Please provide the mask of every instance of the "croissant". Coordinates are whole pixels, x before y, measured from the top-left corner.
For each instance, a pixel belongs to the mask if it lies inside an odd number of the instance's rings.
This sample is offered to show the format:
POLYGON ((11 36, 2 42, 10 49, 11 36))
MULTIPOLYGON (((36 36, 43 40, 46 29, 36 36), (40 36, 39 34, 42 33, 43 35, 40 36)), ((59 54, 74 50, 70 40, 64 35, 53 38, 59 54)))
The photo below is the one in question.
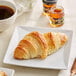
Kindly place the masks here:
POLYGON ((44 33, 42 34, 36 31, 37 32, 32 32, 26 35, 25 36, 19 43, 15 49, 14 54, 14 58, 17 59, 24 59, 39 58, 44 59, 49 55, 57 51, 58 51, 58 49, 62 47, 67 41, 68 40, 67 36, 63 33, 56 32, 58 33, 54 32, 50 32, 44 33))
POLYGON ((7 76, 5 72, 1 71, 0 72, 0 76, 7 76))

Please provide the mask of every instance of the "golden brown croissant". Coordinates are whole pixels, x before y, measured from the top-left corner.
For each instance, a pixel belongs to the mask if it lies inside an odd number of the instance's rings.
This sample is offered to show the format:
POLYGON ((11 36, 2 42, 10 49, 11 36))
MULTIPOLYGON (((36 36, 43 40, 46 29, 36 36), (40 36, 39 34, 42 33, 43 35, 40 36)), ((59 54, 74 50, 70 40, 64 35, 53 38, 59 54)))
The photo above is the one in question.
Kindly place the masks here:
POLYGON ((42 33, 36 32, 32 32, 28 34, 27 34, 19 43, 14 52, 14 58, 17 59, 26 59, 35 58, 39 58, 43 59, 47 57, 47 55, 51 54, 55 52, 64 45, 67 41, 67 36, 65 34, 61 33, 50 32, 41 34, 42 33))
POLYGON ((5 72, 1 71, 0 72, 0 76, 7 76, 5 72))
POLYGON ((49 32, 48 33, 44 33, 44 37, 46 38, 48 45, 48 55, 53 53, 63 46, 67 41, 67 36, 65 34, 61 33, 49 32))

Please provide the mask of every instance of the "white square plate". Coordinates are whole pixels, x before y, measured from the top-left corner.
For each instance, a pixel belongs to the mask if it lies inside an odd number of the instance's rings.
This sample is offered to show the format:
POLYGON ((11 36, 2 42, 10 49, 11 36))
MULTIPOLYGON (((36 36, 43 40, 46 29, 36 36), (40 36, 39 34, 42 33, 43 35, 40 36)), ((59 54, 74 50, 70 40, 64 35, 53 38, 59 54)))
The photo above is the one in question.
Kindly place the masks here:
POLYGON ((0 71, 2 71, 6 73, 7 75, 8 76, 14 76, 14 70, 13 69, 3 68, 0 67, 0 71))
POLYGON ((21 66, 31 67, 38 68, 55 69, 66 69, 68 67, 68 63, 70 51, 72 36, 72 31, 70 30, 61 30, 57 29, 43 28, 29 27, 21 26, 17 26, 19 27, 16 27, 11 40, 8 47, 5 57, 3 62, 7 64, 11 64, 21 66), (17 60, 13 58, 13 54, 14 50, 21 39, 28 33, 32 32, 33 31, 38 31, 42 33, 47 32, 52 32, 50 31, 55 32, 61 32, 65 33, 68 37, 68 43, 65 45, 55 53, 49 56, 45 59, 43 60, 37 59, 23 60, 17 60))

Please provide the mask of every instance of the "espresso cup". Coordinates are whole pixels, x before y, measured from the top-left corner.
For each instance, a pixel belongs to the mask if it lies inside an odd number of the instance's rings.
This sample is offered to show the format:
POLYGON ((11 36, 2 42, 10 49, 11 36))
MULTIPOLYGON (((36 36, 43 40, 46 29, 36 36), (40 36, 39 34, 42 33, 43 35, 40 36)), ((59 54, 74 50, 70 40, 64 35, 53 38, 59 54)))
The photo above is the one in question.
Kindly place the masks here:
POLYGON ((5 0, 0 0, 0 32, 2 32, 6 30, 11 26, 12 26, 12 25, 15 21, 15 20, 18 15, 18 11, 15 4, 12 2, 5 0), (10 11, 11 15, 10 16, 9 12, 6 11, 10 11), (14 13, 11 13, 12 12, 14 13))

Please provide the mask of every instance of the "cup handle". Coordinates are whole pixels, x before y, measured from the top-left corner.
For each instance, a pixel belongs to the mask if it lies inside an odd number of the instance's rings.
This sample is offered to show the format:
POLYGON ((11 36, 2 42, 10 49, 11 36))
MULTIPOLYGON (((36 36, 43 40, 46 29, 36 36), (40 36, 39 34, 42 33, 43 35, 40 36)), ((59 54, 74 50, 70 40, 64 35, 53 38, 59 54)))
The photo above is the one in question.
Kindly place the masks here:
POLYGON ((24 7, 20 4, 17 5, 16 3, 17 15, 17 17, 23 14, 24 12, 24 7))

